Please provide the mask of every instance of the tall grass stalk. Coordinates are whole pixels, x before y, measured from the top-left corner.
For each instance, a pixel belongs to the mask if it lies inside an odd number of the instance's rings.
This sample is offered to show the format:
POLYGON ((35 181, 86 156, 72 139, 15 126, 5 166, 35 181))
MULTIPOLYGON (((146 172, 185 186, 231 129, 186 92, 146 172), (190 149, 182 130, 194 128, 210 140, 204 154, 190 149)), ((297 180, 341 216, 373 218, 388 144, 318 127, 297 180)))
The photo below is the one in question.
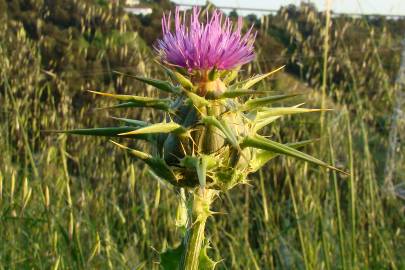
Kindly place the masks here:
POLYGON ((353 155, 353 147, 352 132, 350 118, 349 114, 346 109, 346 115, 345 113, 347 136, 348 140, 347 142, 349 167, 350 173, 350 180, 349 184, 350 196, 350 214, 347 216, 350 216, 351 228, 351 269, 357 269, 356 258, 356 249, 357 251, 356 244, 356 196, 357 192, 355 179, 355 175, 353 155))
POLYGON ((269 209, 267 200, 265 184, 265 181, 262 169, 260 169, 259 172, 260 186, 262 198, 263 211, 264 215, 264 221, 267 223, 269 220, 269 213, 268 209, 269 209))
MULTIPOLYGON (((321 109, 325 109, 325 104, 327 96, 328 78, 328 67, 329 47, 329 43, 330 21, 330 17, 331 1, 333 0, 325 0, 326 5, 325 14, 325 24, 323 34, 324 41, 323 46, 323 56, 322 79, 322 84, 321 89, 322 87, 321 109)), ((321 130, 320 134, 325 134, 324 130, 325 126, 325 112, 321 112, 320 128, 321 130)))
MULTIPOLYGON (((341 266, 342 269, 346 269, 346 261, 345 242, 343 225, 341 209, 340 202, 340 197, 338 185, 338 181, 336 173, 332 172, 333 182, 334 195, 336 211, 337 222, 338 230, 338 235, 340 252, 341 266)), ((329 150, 330 154, 331 164, 335 165, 335 161, 334 148, 332 142, 332 136, 330 131, 328 128, 329 150)))
POLYGON ((21 131, 24 143, 25 150, 29 160, 34 175, 37 179, 39 176, 38 169, 37 169, 31 148, 31 144, 30 144, 26 129, 24 128, 25 124, 23 121, 23 119, 20 114, 20 109, 18 104, 17 103, 12 91, 11 92, 11 87, 9 83, 8 78, 3 78, 3 81, 5 85, 6 91, 5 95, 6 94, 11 102, 11 106, 14 110, 14 112, 16 115, 17 126, 23 127, 21 129, 21 131))
POLYGON ((322 213, 322 209, 319 209, 318 207, 319 216, 319 220, 321 235, 321 239, 323 254, 324 255, 325 267, 327 270, 331 269, 330 263, 329 246, 327 242, 326 235, 326 229, 324 223, 324 216, 322 213))
POLYGON ((311 269, 308 259, 307 250, 306 240, 304 237, 303 230, 301 222, 301 217, 298 211, 298 206, 296 201, 296 197, 294 193, 294 188, 292 184, 291 177, 287 176, 286 179, 291 196, 292 206, 293 204, 293 209, 297 226, 298 234, 301 248, 302 256, 302 257, 304 264, 305 269, 311 269))

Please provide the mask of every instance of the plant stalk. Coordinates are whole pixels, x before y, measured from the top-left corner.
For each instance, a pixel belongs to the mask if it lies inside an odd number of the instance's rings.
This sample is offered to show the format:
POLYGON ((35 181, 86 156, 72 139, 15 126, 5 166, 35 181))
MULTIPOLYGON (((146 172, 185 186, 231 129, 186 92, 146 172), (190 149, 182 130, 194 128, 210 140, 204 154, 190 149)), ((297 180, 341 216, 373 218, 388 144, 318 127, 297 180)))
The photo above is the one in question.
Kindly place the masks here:
POLYGON ((203 189, 199 188, 201 189, 195 191, 193 195, 192 202, 189 203, 188 208, 189 212, 188 227, 184 242, 185 247, 180 264, 180 270, 199 270, 199 259, 202 247, 203 247, 205 236, 205 227, 207 219, 211 214, 210 207, 215 195, 215 191, 207 189, 203 189))

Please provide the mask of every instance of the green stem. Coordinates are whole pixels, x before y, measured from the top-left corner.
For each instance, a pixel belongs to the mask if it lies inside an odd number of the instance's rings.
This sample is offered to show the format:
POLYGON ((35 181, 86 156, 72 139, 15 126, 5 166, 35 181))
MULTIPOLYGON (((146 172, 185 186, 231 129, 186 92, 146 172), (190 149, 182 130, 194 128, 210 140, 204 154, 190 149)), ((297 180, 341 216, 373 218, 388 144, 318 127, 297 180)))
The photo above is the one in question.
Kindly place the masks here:
POLYGON ((199 257, 204 239, 204 233, 205 229, 206 219, 196 223, 191 227, 187 233, 186 237, 186 241, 185 252, 183 256, 180 270, 197 270, 199 266, 199 257))
POLYGON ((185 248, 180 264, 180 270, 199 270, 199 258, 204 241, 205 237, 204 232, 207 219, 211 214, 210 210, 210 206, 213 200, 215 193, 214 191, 206 189, 199 189, 194 192, 192 202, 188 205, 189 211, 189 216, 188 227, 185 239, 185 248))

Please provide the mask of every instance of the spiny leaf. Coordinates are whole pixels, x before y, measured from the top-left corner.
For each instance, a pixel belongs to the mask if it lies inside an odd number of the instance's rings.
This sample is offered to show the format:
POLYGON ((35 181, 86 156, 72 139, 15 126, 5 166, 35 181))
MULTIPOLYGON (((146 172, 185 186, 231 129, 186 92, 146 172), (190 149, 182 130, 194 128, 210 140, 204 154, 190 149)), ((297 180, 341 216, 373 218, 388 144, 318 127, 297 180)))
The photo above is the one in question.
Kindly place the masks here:
POLYGON ((146 83, 155 87, 163 91, 174 94, 180 94, 181 92, 181 90, 177 87, 173 86, 170 82, 154 79, 146 78, 135 76, 134 76, 136 79, 142 82, 146 83))
MULTIPOLYGON (((184 243, 183 243, 172 249, 166 249, 164 252, 160 253, 160 266, 165 270, 178 270, 179 268, 182 256, 185 251, 184 243)), ((204 247, 201 248, 200 254, 198 259, 199 261, 199 265, 198 270, 214 270, 218 262, 213 261, 212 259, 208 257, 207 253, 208 245, 204 243, 204 247)))
POLYGON ((257 83, 275 73, 279 71, 285 67, 286 66, 282 66, 278 68, 265 74, 258 75, 253 77, 253 78, 246 80, 237 84, 238 85, 242 84, 244 86, 240 87, 244 89, 248 89, 250 88, 257 83))
POLYGON ((202 122, 206 124, 208 124, 214 126, 220 130, 235 149, 240 149, 237 139, 235 135, 231 129, 229 127, 225 121, 220 121, 213 116, 206 116, 208 117, 203 117, 202 122))
MULTIPOLYGON (((111 137, 118 137, 120 133, 130 132, 131 131, 135 130, 135 127, 123 126, 121 127, 112 127, 96 128, 74 129, 74 130, 52 131, 50 132, 62 133, 78 135, 102 136, 111 137)), ((125 137, 135 138, 147 140, 152 140, 153 137, 142 135, 126 135, 125 137)))
POLYGON ((265 94, 274 91, 259 91, 248 89, 233 89, 235 90, 229 89, 220 95, 219 98, 232 98, 249 95, 256 95, 265 94))
MULTIPOLYGON (((259 149, 256 154, 255 160, 254 160, 252 168, 253 171, 257 171, 259 169, 269 161, 280 155, 280 153, 259 149)), ((300 142, 290 143, 284 144, 287 146, 291 147, 295 149, 300 148, 313 142, 317 140, 306 140, 300 142)))
POLYGON ((205 155, 202 155, 200 159, 198 160, 196 164, 196 168, 197 174, 201 188, 205 188, 206 184, 206 180, 207 164, 208 163, 207 158, 205 155))
POLYGON ((269 124, 282 117, 280 116, 269 116, 269 117, 261 121, 255 121, 253 128, 253 132, 256 133, 256 132, 264 127, 269 124))
POLYGON ((121 136, 130 135, 143 134, 164 133, 184 134, 188 131, 182 126, 174 122, 170 122, 168 123, 160 123, 154 124, 144 127, 131 131, 124 133, 118 134, 121 136))
POLYGON ((114 94, 102 92, 95 91, 89 90, 87 91, 98 95, 99 95, 113 98, 122 101, 130 101, 139 102, 137 101, 143 102, 156 101, 156 99, 148 97, 140 96, 128 95, 118 94, 114 94))
POLYGON ((155 61, 155 63, 156 63, 162 67, 168 74, 173 81, 176 81, 186 89, 188 90, 192 90, 194 87, 194 86, 191 81, 178 71, 175 71, 167 67, 160 62, 159 61, 155 61))
MULTIPOLYGON (((268 117, 261 117, 261 112, 268 110, 266 109, 263 110, 255 113, 253 118, 251 117, 252 122, 254 122, 253 131, 255 133, 262 128, 280 118, 284 114, 274 116, 268 115, 266 116, 268 117)), ((279 108, 281 107, 277 108, 268 108, 271 110, 273 109, 283 112, 283 108, 279 108)), ((288 107, 285 109, 296 108, 304 104, 299 104, 292 107, 288 107)))
POLYGON ((184 252, 184 244, 180 244, 180 245, 173 249, 167 249, 163 252, 159 254, 160 258, 160 265, 163 269, 164 270, 178 270, 183 252, 184 252))
POLYGON ((180 160, 180 164, 182 167, 189 168, 189 169, 196 168, 198 162, 198 158, 196 156, 192 156, 186 155, 180 160))
POLYGON ((159 177, 165 180, 174 185, 178 185, 178 180, 175 174, 174 173, 162 158, 154 157, 149 154, 134 149, 128 148, 128 147, 113 141, 110 141, 119 147, 124 149, 134 156, 144 161, 155 174, 159 177))
POLYGON ((274 107, 272 108, 264 108, 257 113, 256 118, 257 121, 263 120, 269 117, 274 116, 278 116, 303 113, 315 112, 326 111, 330 111, 330 109, 310 109, 306 108, 290 107, 274 107))
POLYGON ((193 105, 197 108, 201 108, 203 106, 209 106, 210 104, 210 102, 203 97, 200 96, 194 93, 187 91, 185 91, 185 93, 193 105))
POLYGON ((151 155, 138 150, 132 149, 124 145, 118 143, 114 141, 110 140, 110 142, 111 142, 117 146, 121 148, 126 150, 133 155, 138 158, 145 161, 152 158, 152 156, 151 155))
POLYGON ((139 107, 149 107, 163 110, 168 111, 170 108, 171 104, 171 100, 169 99, 161 99, 141 96, 127 95, 113 94, 94 91, 88 90, 90 92, 95 94, 113 98, 122 101, 127 101, 124 103, 104 108, 100 108, 103 109, 116 108, 139 107))
POLYGON ((262 107, 274 102, 283 100, 297 96, 299 94, 288 94, 284 95, 277 95, 260 98, 251 99, 244 103, 244 104, 241 109, 241 111, 251 110, 256 109, 260 107, 262 107))
POLYGON ((132 75, 127 74, 116 71, 114 71, 115 73, 126 76, 134 78, 140 81, 153 86, 163 91, 174 94, 180 94, 181 92, 181 90, 177 87, 176 87, 169 82, 161 80, 155 79, 146 78, 138 76, 132 75))
POLYGON ((284 115, 315 112, 325 111, 329 111, 329 109, 315 109, 299 108, 300 104, 293 107, 284 107, 268 108, 264 108, 258 112, 257 113, 255 118, 253 122, 254 122, 254 129, 253 127, 254 132, 255 132, 284 115))
POLYGON ((163 102, 150 103, 136 102, 124 102, 126 103, 121 103, 116 105, 100 108, 97 109, 100 110, 110 109, 125 108, 152 108, 170 112, 170 107, 167 103, 163 102))
POLYGON ((218 79, 220 75, 220 71, 217 71, 219 70, 215 67, 211 69, 208 73, 208 80, 210 81, 214 81, 218 79))
POLYGON ((153 171, 156 175, 172 184, 173 185, 177 186, 179 181, 178 179, 172 170, 166 163, 163 159, 155 157, 145 161, 153 171))
POLYGON ((219 262, 216 262, 209 258, 207 252, 208 246, 206 243, 205 246, 201 249, 199 259, 199 269, 202 270, 214 270, 216 266, 219 262))
MULTIPOLYGON (((180 165, 186 168, 196 168, 197 166, 198 161, 198 157, 196 156, 185 155, 180 161, 180 165)), ((210 169, 215 167, 217 163, 217 159, 214 154, 210 155, 203 155, 205 159, 207 165, 207 169, 210 169)))
POLYGON ((229 71, 227 71, 224 75, 223 73, 224 77, 223 81, 225 85, 228 85, 237 78, 237 75, 240 69, 240 67, 237 68, 233 70, 229 71))
POLYGON ((135 127, 145 127, 149 125, 148 123, 140 120, 130 119, 126 118, 110 117, 116 120, 118 120, 135 127))
POLYGON ((191 81, 184 76, 180 73, 175 71, 171 71, 172 73, 171 77, 179 83, 187 90, 191 90, 195 87, 194 86, 191 81))
POLYGON ((294 157, 312 163, 331 169, 335 170, 347 175, 347 173, 326 163, 307 154, 299 151, 287 145, 272 141, 256 134, 255 136, 249 136, 245 137, 240 147, 251 147, 281 154, 294 157))

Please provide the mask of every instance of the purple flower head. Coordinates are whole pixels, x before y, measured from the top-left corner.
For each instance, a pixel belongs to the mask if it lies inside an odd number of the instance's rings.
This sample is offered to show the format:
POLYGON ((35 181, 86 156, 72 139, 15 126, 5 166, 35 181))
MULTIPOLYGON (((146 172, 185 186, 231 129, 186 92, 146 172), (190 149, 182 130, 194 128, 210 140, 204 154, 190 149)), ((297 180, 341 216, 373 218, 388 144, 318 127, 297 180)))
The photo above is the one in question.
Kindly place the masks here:
POLYGON ((198 70, 209 70, 213 68, 221 70, 229 70, 237 67, 252 61, 255 55, 253 45, 256 34, 252 33, 253 26, 243 35, 241 34, 243 22, 240 16, 235 27, 230 19, 218 10, 214 10, 211 14, 206 13, 206 23, 200 22, 200 16, 201 10, 195 6, 188 20, 185 10, 182 15, 177 7, 175 14, 175 29, 171 32, 171 13, 167 16, 163 15, 162 22, 163 38, 158 40, 155 49, 159 54, 161 61, 169 65, 185 68, 189 71, 198 70))

